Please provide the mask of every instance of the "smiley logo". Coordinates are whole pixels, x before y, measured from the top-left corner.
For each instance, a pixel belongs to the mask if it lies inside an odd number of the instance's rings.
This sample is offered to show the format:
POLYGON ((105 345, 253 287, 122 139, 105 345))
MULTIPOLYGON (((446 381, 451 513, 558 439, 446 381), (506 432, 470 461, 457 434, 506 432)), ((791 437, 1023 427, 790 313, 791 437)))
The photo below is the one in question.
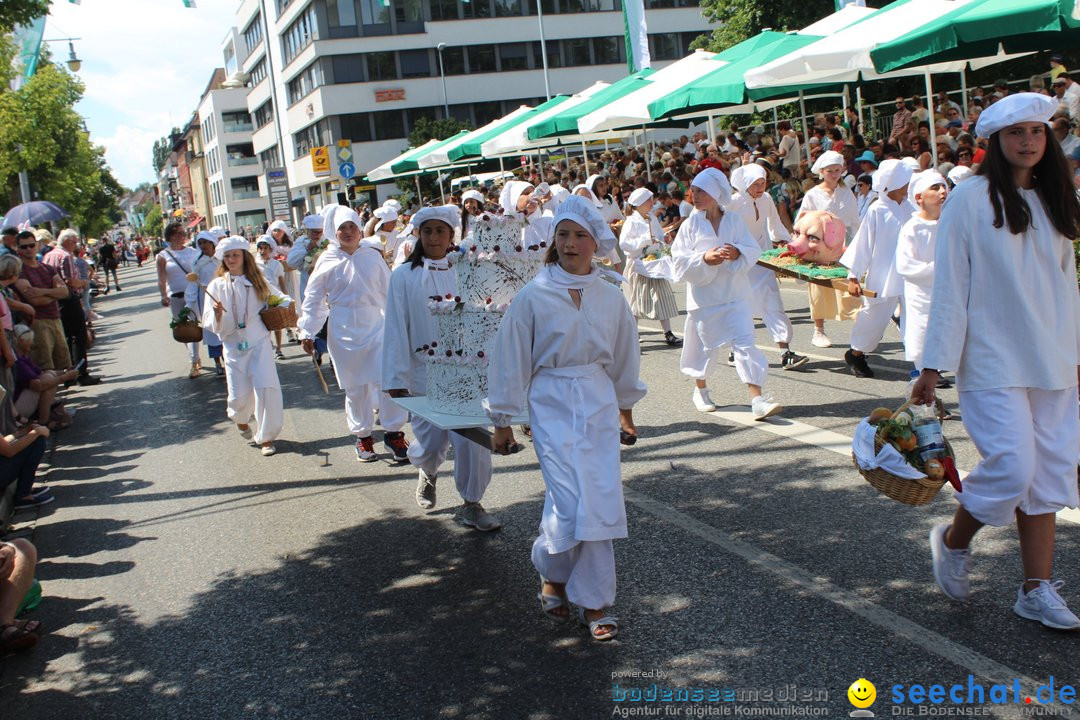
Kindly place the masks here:
POLYGON ((849 687, 847 695, 849 700, 854 707, 864 709, 873 704, 876 699, 876 689, 874 685, 864 678, 860 678, 849 687))

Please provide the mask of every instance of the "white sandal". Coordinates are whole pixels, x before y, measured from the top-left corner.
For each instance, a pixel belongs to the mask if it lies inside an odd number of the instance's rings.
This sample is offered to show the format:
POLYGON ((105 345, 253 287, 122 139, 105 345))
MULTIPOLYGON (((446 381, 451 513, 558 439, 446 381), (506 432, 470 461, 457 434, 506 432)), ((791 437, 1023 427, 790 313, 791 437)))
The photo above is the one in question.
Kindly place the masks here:
POLYGON ((618 629, 617 618, 606 615, 596 620, 591 621, 587 620, 584 608, 578 606, 577 611, 578 619, 581 625, 588 627, 590 635, 594 641, 605 642, 614 639, 618 633, 618 629), (598 634, 597 629, 604 626, 609 626, 612 628, 608 632, 598 634))
POLYGON ((542 612, 549 617, 558 621, 564 621, 570 618, 570 608, 569 603, 560 596, 547 594, 543 592, 543 585, 547 583, 546 579, 542 581, 541 589, 537 594, 537 599, 540 601, 542 612), (567 615, 561 615, 554 612, 560 608, 567 608, 567 615))

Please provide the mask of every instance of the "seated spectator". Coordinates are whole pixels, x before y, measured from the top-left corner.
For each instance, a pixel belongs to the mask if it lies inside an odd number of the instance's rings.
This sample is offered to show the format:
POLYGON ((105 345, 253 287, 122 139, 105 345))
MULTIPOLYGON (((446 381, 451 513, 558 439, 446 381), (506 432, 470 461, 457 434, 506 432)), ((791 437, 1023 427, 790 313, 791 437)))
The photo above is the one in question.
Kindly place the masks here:
POLYGON ((1065 65, 1065 59, 1063 55, 1059 54, 1054 54, 1049 57, 1050 73, 1051 80, 1056 80, 1059 74, 1069 71, 1065 65))
POLYGON ((1058 118, 1052 121, 1053 132, 1060 144, 1064 153, 1068 156, 1080 141, 1072 131, 1072 127, 1068 119, 1058 118))
POLYGON ((35 333, 28 326, 20 324, 14 327, 15 345, 15 391, 14 404, 16 413, 27 418, 36 420, 53 430, 65 428, 70 425, 71 419, 61 405, 54 406, 57 391, 61 384, 74 380, 79 374, 74 368, 63 372, 41 369, 30 357, 35 333))
POLYGON ((37 474, 37 470, 46 450, 46 439, 50 434, 49 429, 36 423, 31 424, 13 434, 0 437, 0 493, 4 492, 12 482, 16 482, 15 511, 33 508, 51 503, 54 499, 49 488, 41 485, 36 490, 33 486, 37 474))
POLYGON ((9 542, 0 542, 0 657, 31 648, 38 643, 41 626, 40 621, 32 620, 17 622, 15 616, 20 604, 32 585, 37 557, 36 548, 26 539, 16 539, 9 542))

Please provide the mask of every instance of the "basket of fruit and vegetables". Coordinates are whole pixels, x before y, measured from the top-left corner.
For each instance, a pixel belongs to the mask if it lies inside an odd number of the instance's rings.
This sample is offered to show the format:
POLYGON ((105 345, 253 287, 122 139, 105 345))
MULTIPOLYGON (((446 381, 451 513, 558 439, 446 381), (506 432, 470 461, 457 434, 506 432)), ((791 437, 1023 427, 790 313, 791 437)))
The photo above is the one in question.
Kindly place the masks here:
POLYGON ((178 314, 170 323, 174 339, 179 342, 184 343, 200 342, 203 338, 203 330, 191 308, 185 307, 178 314))
MULTIPOLYGON (((953 448, 940 434, 940 422, 944 415, 940 404, 931 410, 913 410, 910 400, 895 411, 883 407, 875 409, 856 431, 853 460, 859 473, 878 491, 899 502, 914 506, 924 505, 932 501, 947 480, 959 492, 961 488, 959 476, 955 466, 953 448), (920 447, 919 429, 927 423, 915 416, 938 415, 936 432, 941 444, 936 450, 930 443, 920 447), (859 455, 859 436, 873 432, 873 459, 859 455)), ((925 443, 927 434, 923 433, 925 443)))
POLYGON ((268 306, 259 312, 260 316, 268 331, 282 330, 296 326, 297 315, 290 299, 274 295, 271 295, 267 302, 268 306))

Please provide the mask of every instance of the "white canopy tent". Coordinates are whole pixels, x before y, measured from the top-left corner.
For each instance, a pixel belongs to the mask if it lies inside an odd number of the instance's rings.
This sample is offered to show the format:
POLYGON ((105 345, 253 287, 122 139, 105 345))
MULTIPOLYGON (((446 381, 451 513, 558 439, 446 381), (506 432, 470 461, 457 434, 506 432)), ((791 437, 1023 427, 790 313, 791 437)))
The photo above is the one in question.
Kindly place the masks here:
MULTIPOLYGON (((585 101, 597 92, 609 86, 606 82, 596 82, 591 86, 573 95, 562 103, 536 115, 528 121, 511 128, 482 144, 481 149, 484 156, 488 158, 520 154, 524 151, 559 145, 561 138, 549 138, 538 141, 529 141, 528 136, 529 127, 565 111, 585 101)), ((573 139, 568 142, 578 143, 581 139, 573 139)))
POLYGON ((451 142, 443 145, 427 155, 418 159, 419 168, 430 168, 450 165, 449 152, 461 145, 480 135, 491 131, 503 124, 530 111, 531 107, 523 105, 511 113, 496 119, 486 125, 451 142))
POLYGON ((381 165, 369 172, 366 176, 369 181, 376 182, 393 178, 400 175, 393 172, 392 166, 405 158, 416 155, 424 150, 440 144, 443 141, 436 139, 431 139, 426 143, 415 148, 411 148, 405 152, 381 165))

